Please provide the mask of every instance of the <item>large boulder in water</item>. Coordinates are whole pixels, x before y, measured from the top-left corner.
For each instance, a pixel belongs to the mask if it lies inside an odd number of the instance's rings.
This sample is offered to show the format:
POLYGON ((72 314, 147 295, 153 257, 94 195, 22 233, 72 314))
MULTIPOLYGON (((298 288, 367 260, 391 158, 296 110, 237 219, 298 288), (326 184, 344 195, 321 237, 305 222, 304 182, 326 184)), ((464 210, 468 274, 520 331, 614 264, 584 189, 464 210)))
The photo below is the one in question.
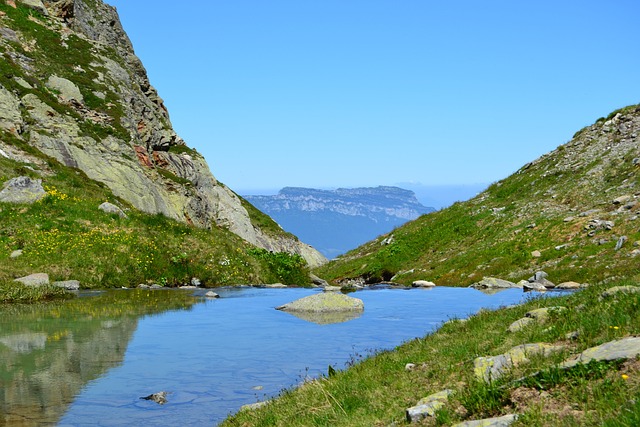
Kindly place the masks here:
POLYGON ((337 312, 349 312, 354 311, 358 312, 364 310, 364 304, 362 300, 339 293, 331 292, 323 292, 299 299, 290 303, 277 307, 275 309, 290 312, 314 312, 318 313, 337 312))
POLYGON ((364 304, 362 300, 348 296, 338 292, 324 292, 308 296, 278 307, 275 309, 288 312, 304 320, 319 324, 338 323, 354 319, 360 316, 364 309, 364 304))

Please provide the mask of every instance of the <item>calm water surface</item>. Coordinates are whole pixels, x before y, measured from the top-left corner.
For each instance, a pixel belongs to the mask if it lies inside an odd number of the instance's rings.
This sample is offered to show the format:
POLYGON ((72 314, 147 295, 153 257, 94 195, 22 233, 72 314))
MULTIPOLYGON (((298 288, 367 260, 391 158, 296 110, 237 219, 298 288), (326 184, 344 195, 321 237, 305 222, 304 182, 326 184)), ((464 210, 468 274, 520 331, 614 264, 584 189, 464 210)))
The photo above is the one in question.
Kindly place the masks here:
POLYGON ((190 304, 173 300, 181 291, 116 291, 55 306, 47 305, 30 308, 0 308, 0 356, 5 363, 0 368, 0 408, 6 425, 106 426, 139 425, 169 426, 182 425, 215 425, 242 405, 266 399, 310 376, 315 377, 326 373, 329 365, 342 369, 351 359, 375 350, 392 348, 410 339, 427 334, 449 319, 466 317, 484 307, 493 308, 521 302, 526 298, 520 289, 506 290, 489 296, 473 289, 440 287, 428 290, 401 290, 385 289, 361 291, 351 295, 364 300, 365 312, 359 317, 342 323, 316 324, 273 308, 319 291, 304 289, 270 289, 238 288, 216 290, 222 298, 190 304), (169 391, 168 403, 162 406, 139 398, 160 391, 169 391))

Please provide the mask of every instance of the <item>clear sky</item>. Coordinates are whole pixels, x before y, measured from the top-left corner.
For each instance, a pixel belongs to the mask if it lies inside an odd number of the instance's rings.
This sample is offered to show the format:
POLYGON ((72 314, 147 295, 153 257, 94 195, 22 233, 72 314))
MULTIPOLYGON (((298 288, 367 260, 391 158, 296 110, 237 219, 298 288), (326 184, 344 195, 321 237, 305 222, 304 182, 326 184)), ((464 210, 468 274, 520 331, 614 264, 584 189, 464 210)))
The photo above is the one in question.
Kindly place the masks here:
POLYGON ((121 21, 159 94, 164 99, 177 133, 205 156, 216 178, 242 194, 252 194, 252 190, 293 186, 324 188, 389 185, 407 181, 427 185, 490 183, 506 177, 526 163, 570 140, 576 131, 617 108, 640 102, 640 0, 493 1, 369 0, 201 0, 182 2, 163 0, 105 0, 118 8, 121 21))

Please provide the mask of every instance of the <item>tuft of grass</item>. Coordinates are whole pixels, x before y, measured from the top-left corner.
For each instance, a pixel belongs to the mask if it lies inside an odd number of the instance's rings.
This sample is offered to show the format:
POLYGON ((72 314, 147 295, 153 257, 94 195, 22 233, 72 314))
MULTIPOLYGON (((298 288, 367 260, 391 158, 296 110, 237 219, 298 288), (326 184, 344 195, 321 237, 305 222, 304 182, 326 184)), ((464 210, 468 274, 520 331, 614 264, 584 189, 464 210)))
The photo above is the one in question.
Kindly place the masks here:
POLYGON ((2 281, 0 281, 0 304, 15 303, 31 303, 72 298, 72 294, 68 293, 64 289, 50 285, 35 287, 26 286, 20 283, 15 282, 13 283, 2 281))

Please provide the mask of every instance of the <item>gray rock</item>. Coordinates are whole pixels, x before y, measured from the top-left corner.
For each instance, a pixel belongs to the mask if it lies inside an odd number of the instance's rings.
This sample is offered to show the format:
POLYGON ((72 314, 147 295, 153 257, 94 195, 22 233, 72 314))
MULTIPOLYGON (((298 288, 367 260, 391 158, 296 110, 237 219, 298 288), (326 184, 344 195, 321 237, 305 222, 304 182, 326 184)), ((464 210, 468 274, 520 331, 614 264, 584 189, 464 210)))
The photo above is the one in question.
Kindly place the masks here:
POLYGON ((531 252, 531 256, 535 258, 540 258, 542 254, 541 253, 539 250, 536 250, 531 252))
POLYGON ((164 391, 162 391, 143 397, 140 398, 140 399, 153 401, 161 405, 167 403, 167 396, 168 392, 164 391))
POLYGON ((570 368, 580 363, 586 364, 592 360, 601 361, 611 361, 625 359, 634 359, 640 356, 640 337, 628 337, 619 340, 608 342, 599 346, 590 348, 584 351, 574 358, 564 362, 559 366, 562 368, 570 368))
POLYGON ((97 208, 107 213, 113 214, 117 214, 120 218, 127 218, 127 215, 117 206, 108 202, 104 202, 97 208))
POLYGON ((621 294, 629 294, 640 293, 640 287, 636 286, 617 286, 609 289, 605 291, 601 294, 601 298, 608 298, 620 295, 621 294))
POLYGON ((522 318, 515 321, 508 327, 508 331, 514 333, 519 331, 523 329, 530 324, 535 323, 535 319, 528 317, 524 317, 526 318, 522 318))
POLYGON ((309 276, 313 284, 317 286, 324 287, 329 286, 328 282, 312 273, 310 273, 309 276))
POLYGON ((275 289, 278 289, 287 288, 288 286, 281 283, 274 283, 272 284, 265 284, 260 287, 275 289))
POLYGON ((76 291, 80 289, 80 282, 76 280, 69 280, 65 281, 57 281, 52 283, 52 285, 68 290, 72 291, 76 291))
POLYGON ((50 15, 49 14, 47 9, 44 5, 41 0, 19 0, 19 2, 32 9, 46 16, 50 15))
POLYGON ((78 87, 74 83, 67 79, 53 75, 47 80, 46 84, 50 89, 55 90, 59 92, 59 96, 64 102, 68 102, 75 101, 78 103, 82 104, 84 101, 83 97, 78 87))
POLYGON ((491 418, 479 420, 473 420, 455 424, 453 427, 508 427, 519 418, 519 414, 511 414, 498 417, 491 418))
POLYGON ((469 286, 478 289, 496 289, 521 288, 518 284, 506 280, 490 277, 485 277, 480 281, 469 286))
POLYGON ((44 273, 36 273, 27 276, 15 279, 15 281, 19 282, 27 286, 31 286, 36 287, 49 284, 49 278, 48 274, 44 273))
POLYGON ((541 280, 541 279, 545 279, 549 276, 548 275, 546 272, 542 271, 537 271, 539 272, 535 272, 533 276, 528 279, 529 282, 537 282, 541 280))
POLYGON ((2 191, 0 191, 0 201, 11 203, 22 203, 31 204, 45 197, 46 193, 42 185, 42 180, 36 178, 35 180, 25 176, 15 178, 11 179, 5 183, 2 191))
POLYGON ((20 42, 18 38, 17 33, 13 30, 9 28, 4 27, 0 27, 0 37, 13 42, 18 43, 20 42))
POLYGON ((434 416, 437 411, 442 408, 448 399, 455 391, 447 389, 428 396, 420 400, 415 406, 411 407, 406 410, 406 419, 410 422, 417 422, 429 416, 434 416))
MULTIPOLYGON (((339 292, 343 289, 342 288, 341 286, 332 286, 328 285, 330 286, 325 286, 323 289, 324 292, 339 292)), ((344 285, 347 286, 356 286, 354 285, 344 285)))
POLYGON ((21 248, 20 250, 16 250, 14 251, 10 254, 10 258, 17 258, 23 255, 23 251, 21 248))
POLYGON ((523 290, 526 291, 533 291, 544 292, 548 289, 545 286, 537 282, 528 282, 528 281, 523 283, 523 290))
POLYGON ((553 289, 557 286, 554 283, 545 278, 543 278, 538 280, 534 283, 544 286, 547 289, 553 289))
POLYGON ((212 291, 208 291, 205 295, 205 297, 210 298, 220 298, 220 296, 216 293, 212 291))
POLYGON ((628 239, 627 236, 621 236, 618 240, 615 247, 615 251, 617 251, 621 249, 624 244, 628 239))
POLYGON ((419 288, 429 288, 436 287, 436 284, 430 281, 422 280, 417 280, 412 283, 412 287, 419 288))
POLYGON ((612 202, 614 205, 618 205, 623 204, 632 199, 632 196, 628 195, 624 195, 614 199, 612 202))
POLYGON ((20 108, 20 103, 19 99, 1 85, 0 86, 0 129, 4 129, 14 134, 18 134, 21 133, 23 125, 23 121, 20 108))
POLYGON ((284 305, 278 307, 275 309, 290 312, 318 312, 322 313, 331 312, 360 312, 364 310, 364 304, 362 300, 339 293, 333 292, 324 292, 305 297, 284 305))
POLYGON ((556 314, 566 310, 568 308, 561 306, 553 306, 551 307, 541 308, 530 311, 525 314, 525 317, 536 319, 539 322, 543 322, 547 320, 551 314, 556 314))
POLYGON ((519 364, 528 362, 528 357, 540 354, 546 357, 553 353, 565 349, 561 346, 556 346, 544 343, 535 343, 533 344, 525 344, 514 347, 507 352, 501 355, 484 357, 479 357, 474 360, 474 373, 477 378, 488 383, 498 379, 514 366, 519 364))
POLYGON ((581 288, 583 286, 581 284, 573 281, 566 281, 568 282, 563 282, 556 286, 556 289, 564 290, 568 290, 577 289, 581 288))

